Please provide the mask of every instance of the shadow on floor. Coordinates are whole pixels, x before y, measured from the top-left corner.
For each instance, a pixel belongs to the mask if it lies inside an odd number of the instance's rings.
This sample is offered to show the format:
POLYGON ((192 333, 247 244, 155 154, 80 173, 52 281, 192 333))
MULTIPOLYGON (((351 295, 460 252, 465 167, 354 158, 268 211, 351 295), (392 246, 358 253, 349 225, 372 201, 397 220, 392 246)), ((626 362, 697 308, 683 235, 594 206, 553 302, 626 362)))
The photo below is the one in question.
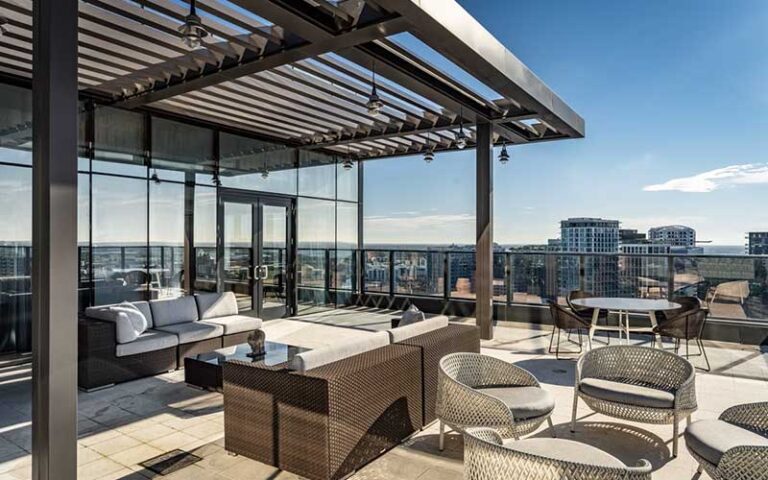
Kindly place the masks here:
POLYGON ((575 375, 575 362, 570 359, 565 359, 557 360, 553 358, 538 358, 536 359, 530 359, 514 362, 514 364, 530 372, 538 379, 540 383, 561 386, 573 386, 575 375))

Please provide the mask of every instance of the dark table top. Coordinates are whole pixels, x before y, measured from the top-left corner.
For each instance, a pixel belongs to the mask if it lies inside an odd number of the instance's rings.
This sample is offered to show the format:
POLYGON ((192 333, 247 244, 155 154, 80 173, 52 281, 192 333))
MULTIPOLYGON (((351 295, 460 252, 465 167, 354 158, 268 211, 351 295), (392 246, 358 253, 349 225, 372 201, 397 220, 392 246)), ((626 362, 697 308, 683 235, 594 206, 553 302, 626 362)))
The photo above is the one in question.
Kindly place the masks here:
POLYGON ((226 347, 209 352, 198 354, 192 357, 195 360, 218 366, 222 366, 226 361, 235 360, 246 362, 258 362, 266 366, 275 366, 291 361, 296 354, 311 350, 312 349, 277 342, 265 341, 265 355, 253 357, 247 355, 252 352, 251 347, 247 343, 234 346, 226 347))

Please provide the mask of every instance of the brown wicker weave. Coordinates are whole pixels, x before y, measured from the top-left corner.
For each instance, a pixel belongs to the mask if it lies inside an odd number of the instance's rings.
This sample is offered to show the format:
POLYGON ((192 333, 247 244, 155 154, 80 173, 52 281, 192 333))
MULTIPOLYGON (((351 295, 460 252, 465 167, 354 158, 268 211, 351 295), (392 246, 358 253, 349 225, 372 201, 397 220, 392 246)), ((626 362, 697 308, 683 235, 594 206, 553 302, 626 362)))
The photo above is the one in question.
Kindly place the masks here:
POLYGON ((571 430, 575 431, 578 400, 580 398, 594 411, 612 417, 645 423, 673 425, 673 456, 677 456, 679 422, 684 419, 690 420, 690 416, 697 408, 695 388, 695 369, 687 360, 670 352, 647 347, 622 345, 601 347, 586 353, 577 362, 571 430), (585 378, 596 378, 653 388, 673 393, 675 398, 673 408, 669 409, 633 405, 591 396, 580 390, 580 381, 585 378))
POLYGON ((437 419, 435 412, 438 386, 439 361, 447 354, 458 352, 480 352, 480 341, 479 330, 476 326, 451 324, 443 328, 399 342, 399 344, 419 347, 422 359, 423 391, 423 425, 425 426, 437 419))
POLYGON ((232 361, 224 365, 225 449, 310 479, 338 479, 350 474, 395 446, 421 427, 422 409, 422 387, 420 351, 416 348, 403 345, 390 345, 311 370, 303 374, 287 370, 285 366, 267 367, 258 363, 232 361))
POLYGON ((439 381, 436 414, 441 421, 440 430, 440 450, 443 446, 444 424, 459 432, 471 427, 489 427, 494 429, 506 438, 512 437, 516 438, 534 431, 546 420, 555 435, 550 417, 552 413, 527 419, 516 419, 507 405, 501 400, 476 388, 486 386, 525 386, 540 387, 539 382, 531 373, 515 365, 496 358, 475 353, 456 353, 445 356, 440 362, 439 381))
POLYGON ((177 348, 174 347, 135 355, 116 357, 116 335, 114 323, 84 318, 78 322, 78 386, 83 389, 92 390, 127 381, 168 372, 176 369, 178 365, 177 358, 177 348))
MULTIPOLYGON (((715 480, 768 480, 768 447, 752 446, 741 446, 732 448, 725 453, 717 466, 699 455, 689 447, 688 449, 691 454, 699 463, 699 472, 704 470, 715 480)), ((727 409, 720 415, 719 419, 768 437, 768 401, 748 404, 737 405, 727 409)))
POLYGON ((515 449, 515 443, 503 446, 501 436, 494 430, 487 428, 472 428, 464 432, 464 480, 511 480, 515 479, 536 480, 651 480, 651 464, 646 460, 641 460, 637 467, 609 467, 590 464, 590 458, 585 458, 578 463, 526 453, 515 449))
MULTIPOLYGON (((554 327, 551 335, 549 349, 549 354, 554 353, 559 360, 560 346, 560 334, 562 330, 571 331, 576 330, 579 337, 579 348, 578 352, 565 352, 568 353, 574 353, 581 354, 582 350, 581 334, 581 330, 589 330, 591 327, 591 320, 582 317, 573 312, 562 307, 551 301, 549 305, 554 327), (555 334, 557 334, 557 342, 554 352, 552 351, 555 334)), ((588 334, 588 345, 591 350, 592 347, 591 340, 588 334)))

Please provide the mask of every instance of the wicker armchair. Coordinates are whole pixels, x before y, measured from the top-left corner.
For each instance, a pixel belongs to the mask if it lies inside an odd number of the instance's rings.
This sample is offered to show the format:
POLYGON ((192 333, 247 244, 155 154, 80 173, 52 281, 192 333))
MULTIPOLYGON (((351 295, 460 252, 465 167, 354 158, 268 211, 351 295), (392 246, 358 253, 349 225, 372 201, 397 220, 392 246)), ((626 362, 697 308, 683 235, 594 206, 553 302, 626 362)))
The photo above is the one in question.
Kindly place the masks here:
POLYGON ((499 359, 475 353, 460 352, 447 355, 441 359, 439 366, 436 414, 440 422, 440 450, 443 450, 445 425, 459 432, 471 427, 490 427, 495 429, 506 438, 513 437, 518 440, 520 436, 535 431, 546 419, 554 437, 554 429, 550 418, 555 406, 554 398, 545 390, 541 388, 536 378, 528 371, 499 359))
MULTIPOLYGON (((591 321, 552 302, 549 306, 554 325, 550 339, 549 354, 554 353, 559 360, 560 346, 560 334, 561 330, 566 330, 570 333, 573 329, 577 331, 579 340, 579 348, 578 352, 566 352, 582 354, 582 342, 581 329, 589 330, 591 326, 591 321), (552 350, 556 331, 557 333, 557 342, 554 352, 552 350)), ((589 349, 593 348, 589 335, 587 335, 589 349)))
POLYGON ((768 480, 768 416, 768 402, 736 405, 724 411, 717 420, 703 420, 692 423, 686 430, 684 435, 689 452, 699 463, 698 472, 706 471, 714 480, 768 480))
POLYGON ((594 411, 612 417, 644 423, 673 425, 673 456, 677 456, 679 422, 685 418, 690 424, 690 416, 697 408, 695 388, 695 369, 687 360, 670 352, 641 346, 606 346, 586 353, 578 360, 576 371, 571 431, 575 431, 577 408, 579 397, 594 411))
POLYGON ((702 355, 706 363, 706 371, 710 371, 711 367, 701 338, 709 310, 703 308, 699 299, 695 297, 677 297, 672 300, 681 305, 680 309, 657 316, 659 324, 653 330, 654 334, 675 339, 675 353, 679 352, 681 341, 685 340, 685 359, 690 358, 689 344, 690 340, 694 340, 700 352, 694 355, 702 355))
POLYGON ((502 437, 494 430, 487 428, 471 428, 464 433, 464 480, 500 480, 517 479, 542 480, 651 480, 651 464, 646 460, 641 460, 637 467, 628 467, 619 460, 607 453, 589 445, 569 440, 540 438, 522 440, 515 442, 504 442, 502 437))

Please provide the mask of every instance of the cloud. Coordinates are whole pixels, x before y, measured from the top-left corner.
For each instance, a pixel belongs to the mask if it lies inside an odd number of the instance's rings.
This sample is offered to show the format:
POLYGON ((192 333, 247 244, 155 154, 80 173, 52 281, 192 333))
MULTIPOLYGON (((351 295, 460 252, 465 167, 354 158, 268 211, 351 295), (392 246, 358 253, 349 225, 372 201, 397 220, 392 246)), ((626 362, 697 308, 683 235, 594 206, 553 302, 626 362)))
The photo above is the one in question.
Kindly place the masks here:
POLYGON ((683 177, 669 180, 663 183, 645 186, 643 190, 648 192, 669 191, 676 191, 690 193, 708 193, 724 187, 731 187, 736 185, 753 184, 768 184, 768 163, 761 164, 747 164, 733 165, 700 173, 689 177, 683 177))
POLYGON ((466 213, 446 214, 438 214, 414 212, 408 212, 403 215, 376 215, 366 216, 364 220, 366 243, 407 243, 430 244, 469 243, 474 242, 475 215, 466 213))

